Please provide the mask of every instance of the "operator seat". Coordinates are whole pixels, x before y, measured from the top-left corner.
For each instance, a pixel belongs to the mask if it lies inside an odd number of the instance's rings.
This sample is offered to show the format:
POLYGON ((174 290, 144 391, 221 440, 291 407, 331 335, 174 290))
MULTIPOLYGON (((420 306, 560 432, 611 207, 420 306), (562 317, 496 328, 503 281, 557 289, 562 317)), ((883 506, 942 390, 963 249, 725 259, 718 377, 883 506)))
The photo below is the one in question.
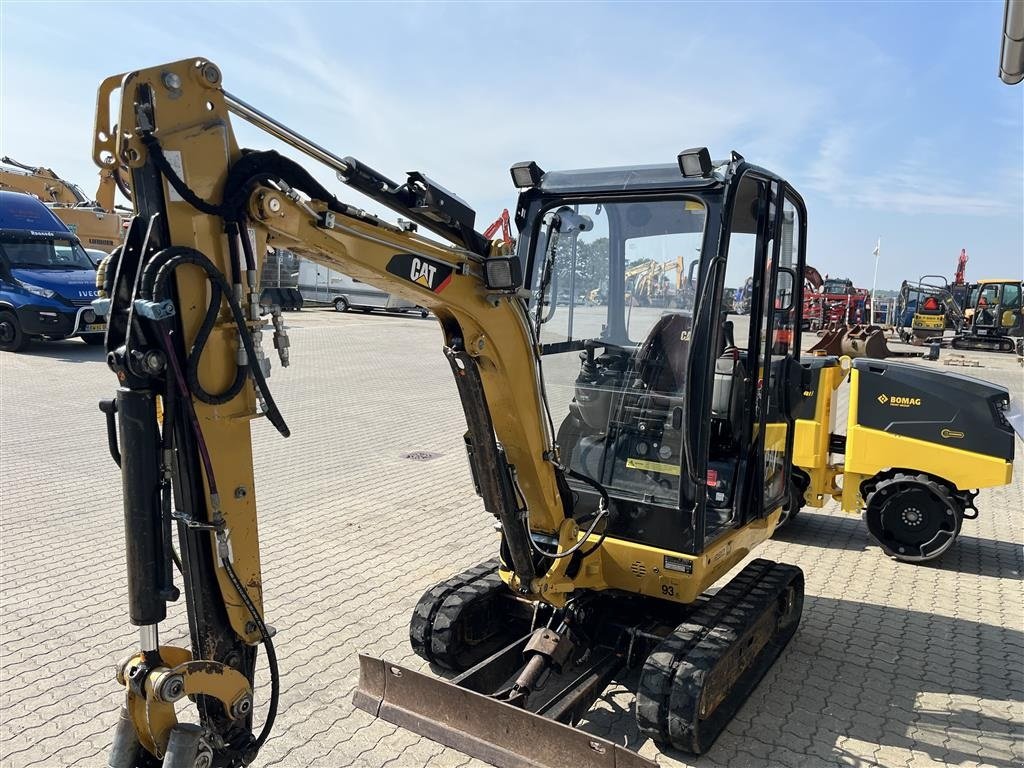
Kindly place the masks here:
MULTIPOLYGON (((683 338, 691 327, 692 319, 684 314, 667 314, 662 316, 652 328, 639 350, 636 359, 636 374, 653 392, 671 397, 679 396, 686 382, 686 366, 689 342, 683 338)), ((743 360, 745 353, 732 344, 724 348, 715 365, 711 410, 711 420, 722 422, 730 436, 735 436, 742 417, 743 388, 746 372, 743 360)))
POLYGON ((636 374, 652 391, 669 396, 678 396, 682 391, 686 382, 686 366, 689 347, 689 332, 693 322, 689 316, 678 313, 669 313, 661 316, 652 328, 637 352, 635 363, 636 374))
POLYGON ((726 349, 716 362, 715 367, 710 413, 715 432, 726 446, 734 445, 739 436, 738 426, 742 423, 742 415, 744 388, 746 373, 743 361, 744 353, 734 346, 726 349))

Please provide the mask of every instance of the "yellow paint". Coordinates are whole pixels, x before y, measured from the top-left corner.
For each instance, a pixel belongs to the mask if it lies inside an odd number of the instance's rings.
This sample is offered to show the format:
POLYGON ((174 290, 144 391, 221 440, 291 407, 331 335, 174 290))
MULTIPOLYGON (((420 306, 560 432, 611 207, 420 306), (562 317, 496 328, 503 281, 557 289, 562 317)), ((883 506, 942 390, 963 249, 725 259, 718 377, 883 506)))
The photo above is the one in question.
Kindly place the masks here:
MULTIPOLYGON (((598 551, 587 557, 574 580, 564 575, 570 558, 564 558, 544 577, 538 580, 538 589, 549 603, 561 605, 572 590, 599 590, 615 589, 688 605, 714 584, 757 546, 772 535, 781 514, 780 508, 770 514, 743 527, 728 531, 713 542, 701 556, 692 556, 665 549, 609 537, 598 551), (691 575, 664 566, 668 557, 674 562, 689 562, 692 567, 691 575)), ((511 581, 511 574, 503 570, 499 572, 506 582, 511 581)), ((572 545, 580 535, 566 544, 572 545)))

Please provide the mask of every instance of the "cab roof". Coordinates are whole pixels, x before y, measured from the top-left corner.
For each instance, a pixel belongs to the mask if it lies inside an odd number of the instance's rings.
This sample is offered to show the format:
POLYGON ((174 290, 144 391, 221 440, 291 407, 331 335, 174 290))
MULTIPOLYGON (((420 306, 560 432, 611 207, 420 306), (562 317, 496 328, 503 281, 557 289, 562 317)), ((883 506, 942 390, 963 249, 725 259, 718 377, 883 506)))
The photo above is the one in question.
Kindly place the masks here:
POLYGON ((702 188, 722 184, 721 177, 712 176, 708 178, 699 177, 689 178, 682 176, 678 164, 657 164, 554 171, 544 172, 539 188, 543 193, 556 193, 574 191, 627 191, 669 189, 702 188))
POLYGON ((28 230, 40 233, 55 234, 71 236, 71 230, 46 205, 32 195, 9 191, 0 191, 0 230, 28 230))

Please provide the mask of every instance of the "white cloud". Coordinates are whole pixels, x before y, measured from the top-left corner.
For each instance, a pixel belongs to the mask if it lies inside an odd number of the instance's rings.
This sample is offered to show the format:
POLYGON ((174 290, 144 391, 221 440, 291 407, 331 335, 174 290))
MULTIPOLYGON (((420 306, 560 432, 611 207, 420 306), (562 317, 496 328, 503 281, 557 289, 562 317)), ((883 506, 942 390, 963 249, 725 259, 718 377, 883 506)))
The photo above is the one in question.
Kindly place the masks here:
MULTIPOLYGON (((918 139, 910 141, 904 157, 891 166, 879 168, 872 151, 877 139, 866 140, 867 129, 859 133, 856 125, 830 128, 820 142, 817 154, 803 178, 809 188, 821 193, 836 205, 910 213, 994 216, 1015 212, 1014 197, 1006 195, 1004 184, 988 182, 989 195, 965 189, 966 185, 950 175, 928 140, 918 139)), ((1015 176, 1019 186, 1022 175, 1018 172, 1007 176, 1015 176)))

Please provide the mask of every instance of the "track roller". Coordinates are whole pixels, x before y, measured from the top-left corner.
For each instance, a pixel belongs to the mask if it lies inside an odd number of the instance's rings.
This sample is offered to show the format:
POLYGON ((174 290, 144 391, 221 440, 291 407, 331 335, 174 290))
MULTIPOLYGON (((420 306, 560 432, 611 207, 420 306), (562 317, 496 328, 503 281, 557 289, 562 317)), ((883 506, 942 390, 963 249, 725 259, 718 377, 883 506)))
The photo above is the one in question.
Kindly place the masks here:
POLYGON ((659 742, 694 755, 707 751, 795 633, 800 619, 804 596, 803 572, 795 566, 760 559, 752 561, 743 571, 706 602, 656 646, 643 665, 637 695, 636 711, 639 731, 659 742))
POLYGON ((410 642, 415 653, 429 662, 455 672, 465 671, 529 630, 530 613, 522 610, 498 574, 499 560, 491 559, 449 578, 427 590, 416 605, 410 624, 410 642))
POLYGON ((923 562, 939 557, 952 546, 960 531, 964 514, 964 505, 961 498, 947 486, 925 474, 911 474, 896 472, 873 484, 865 499, 864 518, 868 531, 887 555, 904 562, 923 562))

